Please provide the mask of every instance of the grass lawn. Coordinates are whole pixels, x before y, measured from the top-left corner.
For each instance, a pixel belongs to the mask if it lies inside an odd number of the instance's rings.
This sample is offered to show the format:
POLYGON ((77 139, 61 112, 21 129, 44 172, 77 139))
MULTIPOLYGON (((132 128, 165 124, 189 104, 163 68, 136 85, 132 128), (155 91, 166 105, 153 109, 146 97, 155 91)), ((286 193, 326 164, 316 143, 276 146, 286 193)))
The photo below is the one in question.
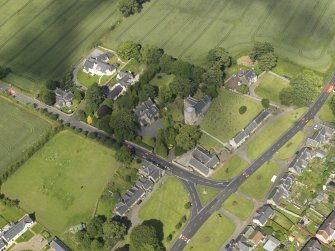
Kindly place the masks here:
POLYGON ((233 233, 235 229, 234 223, 228 218, 219 212, 214 212, 209 218, 202 226, 199 230, 185 247, 185 251, 211 250, 212 251, 219 250, 222 246, 229 238, 233 233))
MULTIPOLYGON (((88 88, 89 87, 95 83, 99 84, 99 82, 100 76, 93 76, 84 72, 81 68, 78 72, 77 77, 78 81, 83 85, 88 88)), ((100 81, 100 85, 102 85, 106 83, 111 77, 112 76, 103 76, 100 81)))
POLYGON ((285 144, 274 156, 276 158, 282 160, 288 159, 292 157, 299 148, 302 143, 303 143, 304 137, 305 136, 303 132, 300 131, 285 144))
POLYGON ((269 161, 264 164, 253 174, 240 186, 239 191, 240 191, 245 194, 256 199, 262 199, 266 194, 272 185, 271 178, 278 173, 279 169, 279 168, 278 164, 269 161))
POLYGON ((34 233, 32 231, 28 230, 26 232, 19 237, 16 241, 18 243, 22 242, 26 242, 30 240, 34 235, 34 233))
POLYGON ((331 108, 330 107, 330 103, 332 96, 329 96, 325 104, 322 107, 318 114, 319 118, 324 121, 327 122, 331 122, 329 123, 335 122, 335 116, 332 112, 331 108))
POLYGON ((274 217, 271 219, 281 226, 288 230, 292 227, 294 223, 289 220, 291 219, 289 219, 284 215, 277 211, 276 210, 274 217))
POLYGON ((197 185, 196 188, 196 189, 198 193, 202 204, 205 205, 209 203, 217 194, 219 191, 219 190, 205 186, 201 185, 197 185))
POLYGON ((254 208, 254 205, 252 201, 245 198, 241 196, 236 193, 233 193, 223 204, 223 208, 235 215, 243 221, 247 219, 251 214, 254 208))
POLYGON ((149 82, 151 85, 159 87, 159 88, 163 86, 169 86, 169 85, 174 79, 176 77, 172 74, 169 75, 164 73, 159 73, 149 82))
POLYGON ((144 65, 138 62, 133 59, 129 63, 125 65, 123 69, 126 71, 129 71, 135 74, 138 74, 142 72, 144 67, 144 65))
POLYGON ((119 43, 126 40, 139 41, 144 44, 154 45, 165 50, 170 55, 199 64, 204 64, 208 50, 221 46, 235 55, 250 50, 255 41, 268 41, 274 44, 277 55, 295 62, 313 69, 325 71, 330 67, 332 51, 335 47, 333 27, 335 22, 332 18, 335 8, 335 1, 321 0, 318 5, 313 1, 270 0, 266 1, 260 0, 247 1, 237 0, 233 1, 209 0, 180 1, 176 0, 162 0, 146 3, 141 13, 133 15, 125 20, 113 30, 108 32, 102 41, 105 46, 116 48, 119 43))
POLYGON ((1 3, 2 22, 0 28, 0 34, 5 34, 0 37, 0 65, 5 65, 11 68, 14 73, 32 80, 33 86, 24 82, 20 82, 20 78, 16 79, 12 76, 13 83, 28 91, 40 87, 48 79, 59 79, 77 63, 79 62, 80 58, 84 58, 94 45, 98 43, 100 38, 121 15, 116 1, 89 0, 81 1, 74 0, 60 1, 29 0, 1 3))
POLYGON ((21 219, 24 215, 24 214, 21 210, 16 207, 12 207, 4 204, 1 202, 0 203, 0 228, 2 228, 6 225, 12 223, 10 222, 15 222, 21 219))
POLYGON ((184 205, 189 201, 188 196, 182 184, 174 177, 170 176, 167 180, 152 196, 147 203, 143 205, 139 212, 139 215, 142 220, 151 220, 153 219, 161 221, 163 225, 164 238, 163 243, 167 249, 173 244, 173 240, 169 242, 166 242, 166 237, 174 232, 173 239, 179 236, 179 232, 182 230, 177 230, 175 227, 181 219, 183 215, 189 216, 189 210, 185 209, 184 205), (175 199, 177 195, 178 199, 175 199))
POLYGON ((204 133, 203 132, 199 141, 199 144, 205 148, 209 150, 211 150, 216 151, 214 150, 220 151, 221 148, 223 148, 223 146, 222 144, 211 137, 204 133))
POLYGON ((262 153, 272 145, 277 139, 291 127, 292 127, 297 120, 301 117, 306 110, 306 108, 300 108, 286 114, 282 115, 262 129, 259 133, 254 139, 248 146, 247 151, 248 157, 251 159, 255 159, 262 153))
POLYGON ((169 104, 167 108, 167 115, 171 115, 174 121, 179 122, 184 121, 184 113, 183 115, 184 108, 184 104, 182 99, 176 99, 173 103, 169 104))
POLYGON ((92 140, 86 138, 70 131, 62 131, 51 139, 47 144, 30 159, 3 184, 2 191, 5 195, 13 199, 19 199, 21 207, 28 212, 35 212, 38 220, 56 235, 60 235, 71 226, 87 220, 93 213, 98 199, 108 182, 119 166, 118 162, 114 159, 114 150, 105 147, 92 140))
POLYGON ((210 134, 220 139, 221 141, 226 142, 232 138, 236 133, 242 129, 262 110, 262 106, 260 102, 250 98, 237 93, 232 92, 223 88, 219 90, 218 97, 214 99, 212 104, 201 123, 201 128, 206 131, 210 134), (239 109, 242 105, 247 106, 247 110, 243 115, 239 114, 239 109))
POLYGON ((289 82, 282 79, 270 73, 264 73, 259 80, 260 82, 255 91, 258 96, 262 98, 269 99, 271 102, 280 103, 279 93, 285 88, 289 86, 289 82))
POLYGON ((228 160, 221 166, 216 169, 212 175, 211 178, 218 179, 227 180, 231 179, 235 177, 243 171, 248 165, 248 163, 239 157, 238 156, 234 156, 228 160))
POLYGON ((0 132, 1 130, 0 139, 0 172, 12 163, 20 159, 20 157, 34 145, 38 143, 45 136, 49 130, 55 123, 36 112, 16 103, 12 100, 6 97, 0 96, 0 132))
POLYGON ((43 233, 41 232, 45 229, 38 223, 37 223, 31 228, 31 232, 32 231, 36 234, 43 233))

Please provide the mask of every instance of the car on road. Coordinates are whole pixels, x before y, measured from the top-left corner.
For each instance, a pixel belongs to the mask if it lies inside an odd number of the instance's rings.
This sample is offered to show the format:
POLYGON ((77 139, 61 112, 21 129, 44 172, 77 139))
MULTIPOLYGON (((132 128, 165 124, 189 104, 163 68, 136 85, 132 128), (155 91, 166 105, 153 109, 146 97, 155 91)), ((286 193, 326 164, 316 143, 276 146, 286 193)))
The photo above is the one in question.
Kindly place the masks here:
POLYGON ((185 236, 181 234, 179 238, 180 239, 186 242, 187 243, 191 240, 189 239, 185 236))
POLYGON ((249 174, 245 171, 243 174, 244 177, 248 178, 249 176, 249 174))
POLYGON ((329 93, 331 93, 332 92, 334 88, 333 84, 330 83, 325 87, 324 92, 329 93))

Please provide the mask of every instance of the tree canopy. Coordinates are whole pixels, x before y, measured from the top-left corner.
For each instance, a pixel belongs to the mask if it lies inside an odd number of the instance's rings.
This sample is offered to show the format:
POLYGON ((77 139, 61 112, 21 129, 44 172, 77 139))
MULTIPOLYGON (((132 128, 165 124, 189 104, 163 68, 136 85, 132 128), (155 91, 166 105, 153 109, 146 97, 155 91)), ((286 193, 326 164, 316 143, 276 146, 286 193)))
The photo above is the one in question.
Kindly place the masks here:
POLYGON ((138 61, 140 61, 141 57, 141 45, 136 43, 132 41, 124 41, 117 46, 117 51, 119 56, 124 59, 129 60, 133 58, 138 61))
POLYGON ((146 64, 159 64, 161 58, 164 53, 163 49, 153 46, 145 45, 142 49, 141 53, 142 55, 142 61, 146 64))
POLYGON ((272 44, 268 42, 255 42, 254 46, 250 54, 249 53, 250 58, 254 61, 258 60, 262 55, 269 53, 274 53, 274 48, 272 44))
POLYGON ((223 70, 228 67, 231 66, 232 60, 232 59, 230 55, 225 49, 221 47, 217 47, 209 51, 207 57, 207 61, 208 61, 210 66, 215 65, 219 65, 220 69, 223 70))
POLYGON ((176 141, 177 145, 181 147, 186 150, 188 150, 194 148, 196 145, 201 136, 201 132, 198 126, 186 125, 184 125, 180 128, 179 133, 176 137, 176 141))
POLYGON ((164 250, 161 243, 160 242, 158 234, 156 230, 153 226, 145 224, 141 224, 141 225, 134 227, 134 228, 130 234, 130 244, 129 251, 157 251, 164 250))
POLYGON ((193 94, 194 93, 196 89, 196 85, 188 79, 185 79, 180 77, 176 77, 172 83, 170 84, 170 88, 172 92, 175 96, 179 96, 183 98, 193 94))
POLYGON ((140 2, 139 4, 138 0, 119 0, 119 9, 123 15, 123 16, 127 17, 138 12, 139 12, 140 8, 140 2))
POLYGON ((277 64, 277 57, 273 52, 269 52, 269 53, 264 54, 260 56, 258 60, 259 68, 264 71, 268 71, 274 68, 277 64))
POLYGON ((90 86, 86 92, 86 105, 85 109, 86 115, 91 115, 95 112, 96 112, 100 104, 103 100, 103 97, 102 92, 100 86, 96 83, 94 83, 94 84, 90 86))
POLYGON ((7 76, 11 71, 11 69, 9 68, 0 66, 0 79, 4 79, 3 78, 7 77, 7 76))
POLYGON ((136 127, 135 123, 133 119, 133 115, 130 110, 123 109, 121 109, 112 114, 110 123, 110 127, 112 128, 115 137, 118 142, 122 142, 125 140, 131 140, 135 138, 136 134, 136 127))

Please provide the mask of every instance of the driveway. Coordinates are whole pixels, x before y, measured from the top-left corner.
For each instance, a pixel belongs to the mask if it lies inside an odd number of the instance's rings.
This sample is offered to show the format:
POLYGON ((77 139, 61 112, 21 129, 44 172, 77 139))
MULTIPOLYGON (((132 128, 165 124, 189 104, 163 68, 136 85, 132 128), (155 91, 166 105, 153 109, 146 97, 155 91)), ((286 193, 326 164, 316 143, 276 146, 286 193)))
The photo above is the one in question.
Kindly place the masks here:
POLYGON ((45 240, 41 241, 42 236, 40 235, 35 235, 34 237, 27 242, 22 242, 15 245, 11 250, 12 251, 19 251, 26 250, 39 251, 43 250, 43 247, 49 243, 45 240))

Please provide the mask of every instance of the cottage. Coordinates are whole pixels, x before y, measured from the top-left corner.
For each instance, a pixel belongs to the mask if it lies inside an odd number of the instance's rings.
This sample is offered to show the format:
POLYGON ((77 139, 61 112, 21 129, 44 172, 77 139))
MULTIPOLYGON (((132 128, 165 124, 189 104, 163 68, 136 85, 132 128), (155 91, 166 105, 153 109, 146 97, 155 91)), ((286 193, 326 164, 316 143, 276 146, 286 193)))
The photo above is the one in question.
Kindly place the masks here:
POLYGON ((184 100, 184 119, 186 124, 193 125, 199 125, 202 118, 205 114, 209 108, 211 104, 211 99, 210 97, 206 95, 200 100, 194 99, 196 98, 189 97, 184 100))
POLYGON ((275 187, 277 188, 273 189, 269 196, 267 200, 267 203, 273 205, 279 205, 280 203, 281 198, 285 197, 284 196, 284 191, 282 187, 275 187))
POLYGON ((335 209, 327 218, 322 224, 316 234, 316 238, 318 238, 321 242, 328 243, 329 243, 335 240, 335 209))
POLYGON ((271 236, 268 240, 263 247, 266 251, 272 251, 276 250, 276 248, 280 245, 280 241, 275 238, 271 236))
POLYGON ((314 239, 310 239, 306 244, 301 251, 321 251, 322 249, 322 247, 318 240, 313 238, 314 239))
POLYGON ((86 59, 83 66, 83 70, 84 72, 92 75, 93 77, 94 75, 101 76, 109 76, 113 75, 116 71, 119 65, 117 64, 110 65, 108 62, 113 55, 109 53, 104 53, 102 54, 101 54, 96 57, 90 57, 86 59))
POLYGON ((135 183, 138 188, 142 188, 147 192, 151 191, 153 187, 153 182, 149 179, 143 177, 141 178, 135 183))
POLYGON ((160 178, 164 175, 165 171, 155 164, 146 160, 144 160, 140 169, 139 170, 140 175, 144 176, 144 177, 149 179, 153 182, 155 183, 159 181, 160 178))
POLYGON ((272 208, 268 205, 264 205, 263 207, 258 210, 258 214, 253 218, 253 222, 258 225, 262 227, 264 227, 267 222, 272 216, 274 212, 272 208))
POLYGON ((259 230, 255 231, 249 236, 249 240, 252 244, 254 247, 259 245, 262 241, 264 239, 264 235, 259 231, 257 231, 259 230))
POLYGON ((309 161, 313 158, 311 150, 310 150, 306 147, 304 147, 296 156, 290 164, 288 170, 295 174, 300 175, 301 175, 303 171, 307 166, 309 161))
POLYGON ((229 141, 229 144, 235 149, 236 149, 246 141, 246 139, 250 136, 243 131, 239 131, 241 132, 237 133, 235 137, 229 141))
POLYGON ((306 146, 314 148, 316 148, 324 144, 329 143, 327 142, 333 137, 335 133, 335 129, 326 125, 322 124, 318 124, 314 127, 317 128, 317 132, 314 134, 312 138, 308 138, 306 142, 306 146))
POLYGON ((25 232, 34 225, 34 221, 33 220, 29 215, 26 215, 20 220, 16 223, 8 230, 2 236, 4 241, 10 245, 25 232))
POLYGON ((154 104, 150 98, 149 99, 136 107, 134 111, 135 120, 143 127, 144 126, 150 125, 154 123, 159 117, 159 110, 155 104, 155 102, 154 104))
POLYGON ((53 250, 58 251, 70 251, 71 249, 66 246, 61 240, 56 237, 50 242, 50 246, 53 250))
POLYGON ((55 92, 56 98, 55 107, 59 109, 63 108, 64 107, 70 107, 72 104, 72 100, 74 96, 72 92, 69 90, 63 90, 59 88, 56 88, 55 92))
POLYGON ((193 168, 196 171, 205 176, 208 176, 210 173, 210 171, 214 170, 219 163, 220 161, 216 154, 211 153, 205 149, 200 146, 198 146, 192 151, 192 156, 189 162, 189 166, 193 168))
POLYGON ((241 69, 238 73, 231 76, 225 83, 225 87, 232 90, 237 91, 239 91, 241 85, 245 85, 249 87, 256 82, 257 82, 258 78, 258 77, 255 70, 253 69, 241 69))

